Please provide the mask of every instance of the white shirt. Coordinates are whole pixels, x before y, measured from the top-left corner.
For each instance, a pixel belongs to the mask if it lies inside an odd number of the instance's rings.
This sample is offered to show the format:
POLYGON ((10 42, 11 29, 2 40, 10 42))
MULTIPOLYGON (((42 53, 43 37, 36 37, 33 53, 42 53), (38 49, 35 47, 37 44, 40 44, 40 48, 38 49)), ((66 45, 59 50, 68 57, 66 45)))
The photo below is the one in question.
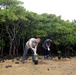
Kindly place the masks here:
POLYGON ((26 44, 28 48, 33 48, 39 44, 36 43, 36 39, 35 38, 31 38, 30 40, 29 38, 29 42, 28 40, 26 44))

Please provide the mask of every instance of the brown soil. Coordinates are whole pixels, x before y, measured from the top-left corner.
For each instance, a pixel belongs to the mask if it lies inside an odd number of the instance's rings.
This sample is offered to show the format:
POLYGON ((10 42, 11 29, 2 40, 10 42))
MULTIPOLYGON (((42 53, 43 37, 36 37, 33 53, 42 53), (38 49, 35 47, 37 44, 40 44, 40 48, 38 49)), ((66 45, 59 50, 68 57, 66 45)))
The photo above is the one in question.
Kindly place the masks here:
POLYGON ((66 58, 62 58, 59 60, 58 61, 57 57, 52 59, 53 60, 44 60, 42 56, 41 58, 40 56, 39 63, 38 65, 34 65, 34 64, 31 59, 31 57, 25 62, 27 63, 23 64, 19 61, 18 62, 15 58, 13 63, 12 60, 5 60, 5 62, 1 62, 0 65, 0 75, 76 75, 76 57, 70 58, 72 59, 66 58))

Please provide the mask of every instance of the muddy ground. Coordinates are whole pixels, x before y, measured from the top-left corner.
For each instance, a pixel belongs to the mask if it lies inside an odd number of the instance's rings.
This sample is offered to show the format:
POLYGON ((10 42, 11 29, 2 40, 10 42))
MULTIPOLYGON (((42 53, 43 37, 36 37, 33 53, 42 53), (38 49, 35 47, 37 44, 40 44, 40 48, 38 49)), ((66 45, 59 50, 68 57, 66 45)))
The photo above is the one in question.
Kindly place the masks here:
POLYGON ((67 58, 61 58, 59 61, 57 57, 56 57, 51 60, 44 60, 42 56, 40 56, 39 59, 39 64, 38 65, 34 65, 34 64, 31 59, 31 57, 29 57, 25 64, 22 64, 20 60, 18 60, 14 59, 14 61, 12 60, 5 60, 5 62, 0 62, 0 75, 76 75, 76 57, 72 57, 71 59, 67 58))

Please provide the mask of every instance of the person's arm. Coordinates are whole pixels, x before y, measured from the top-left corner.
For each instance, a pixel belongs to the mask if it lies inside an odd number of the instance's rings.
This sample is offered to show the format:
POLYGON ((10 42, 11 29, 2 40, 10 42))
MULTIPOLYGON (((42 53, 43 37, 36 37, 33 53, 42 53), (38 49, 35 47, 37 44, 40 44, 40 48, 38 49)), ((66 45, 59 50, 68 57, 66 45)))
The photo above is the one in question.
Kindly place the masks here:
POLYGON ((33 47, 35 48, 31 48, 34 52, 34 54, 38 54, 36 53, 37 51, 37 46, 33 47))
POLYGON ((47 46, 48 51, 50 51, 50 45, 46 44, 46 48, 47 46))
POLYGON ((30 48, 34 51, 34 55, 35 53, 36 55, 37 47, 36 45, 33 49, 32 44, 32 43, 30 39, 29 44, 30 48))
POLYGON ((47 48, 51 46, 47 44, 46 45, 47 48))
POLYGON ((36 53, 37 51, 37 46, 35 46, 34 50, 33 48, 34 54, 38 54, 36 53))

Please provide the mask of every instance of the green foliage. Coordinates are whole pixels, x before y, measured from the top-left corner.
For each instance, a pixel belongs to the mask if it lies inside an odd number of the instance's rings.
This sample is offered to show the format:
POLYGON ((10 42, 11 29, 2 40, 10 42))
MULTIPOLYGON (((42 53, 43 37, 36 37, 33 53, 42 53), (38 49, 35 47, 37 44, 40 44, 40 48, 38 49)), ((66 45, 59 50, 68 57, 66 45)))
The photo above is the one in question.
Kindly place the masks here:
MULTIPOLYGON (((66 45, 72 45, 76 44, 76 22, 71 22, 62 20, 61 17, 62 16, 57 16, 54 14, 46 14, 48 13, 40 14, 40 15, 36 13, 27 11, 26 10, 24 7, 22 7, 23 2, 21 2, 18 0, 1 0, 0 3, 0 7, 1 5, 0 10, 0 29, 1 33, 3 31, 3 35, 0 35, 4 38, 5 36, 9 38, 8 41, 11 40, 14 42, 18 41, 16 42, 19 43, 23 36, 24 37, 27 39, 29 39, 33 37, 40 37, 44 39, 45 38, 49 38, 53 37, 54 38, 54 42, 56 45, 60 45, 58 44, 62 43, 66 45), (4 31, 2 30, 5 30, 5 33, 4 31), (17 39, 16 41, 14 40, 17 39)), ((4 44, 2 40, 0 44, 1 46, 1 43, 4 47, 4 44)))
POLYGON ((0 46, 5 46, 5 44, 4 40, 0 40, 0 46))

